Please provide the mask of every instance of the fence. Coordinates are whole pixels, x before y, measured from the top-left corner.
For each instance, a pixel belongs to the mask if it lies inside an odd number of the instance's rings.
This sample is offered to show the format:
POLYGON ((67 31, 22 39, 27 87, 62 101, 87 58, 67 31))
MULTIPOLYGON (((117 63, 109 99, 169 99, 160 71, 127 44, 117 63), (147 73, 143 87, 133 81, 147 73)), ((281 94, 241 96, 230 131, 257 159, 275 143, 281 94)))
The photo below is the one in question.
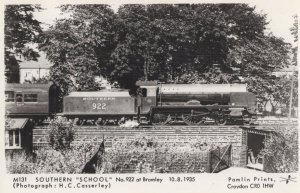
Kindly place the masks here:
POLYGON ((216 173, 231 166, 231 145, 226 145, 228 146, 218 147, 215 149, 210 151, 209 156, 209 172, 212 173, 216 173))

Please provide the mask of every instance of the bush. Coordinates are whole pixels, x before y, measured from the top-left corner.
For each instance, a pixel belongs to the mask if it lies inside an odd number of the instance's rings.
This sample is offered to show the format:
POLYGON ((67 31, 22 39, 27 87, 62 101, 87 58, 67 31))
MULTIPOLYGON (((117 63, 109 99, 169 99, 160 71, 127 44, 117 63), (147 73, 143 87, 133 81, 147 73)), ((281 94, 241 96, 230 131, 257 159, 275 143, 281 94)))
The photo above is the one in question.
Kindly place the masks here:
POLYGON ((265 167, 268 172, 280 173, 284 173, 297 172, 298 170, 298 135, 297 128, 282 128, 282 130, 278 131, 275 133, 271 134, 271 136, 264 141, 265 148, 261 151, 263 152, 260 153, 265 154, 265 158, 268 163, 265 167))
POLYGON ((68 174, 77 173, 81 173, 81 170, 83 166, 88 160, 92 155, 93 151, 93 147, 89 142, 88 144, 84 143, 86 144, 81 144, 71 145, 69 148, 62 151, 58 151, 51 149, 46 149, 38 151, 37 154, 36 164, 37 168, 36 173, 64 173, 68 174), (89 149, 89 151, 86 150, 89 149))
POLYGON ((83 143, 71 144, 69 148, 63 150, 57 151, 51 148, 43 148, 38 150, 33 154, 35 154, 34 159, 25 155, 26 154, 15 155, 12 160, 8 164, 7 168, 9 173, 20 173, 24 174, 43 173, 65 173, 69 174, 76 173, 81 173, 81 170, 85 163, 91 158, 97 147, 98 146, 94 146, 92 142, 88 143, 83 143))
POLYGON ((74 129, 73 128, 73 124, 72 122, 68 122, 66 118, 60 117, 55 117, 54 119, 50 121, 49 126, 50 131, 49 132, 49 144, 53 149, 58 150, 64 150, 70 148, 70 145, 74 139, 75 133, 74 129))
POLYGON ((6 156, 6 165, 8 173, 19 174, 29 174, 34 173, 35 169, 35 165, 33 162, 33 161, 32 157, 26 155, 26 153, 22 152, 18 153, 15 153, 11 156, 6 156))
POLYGON ((147 137, 142 135, 138 135, 133 138, 126 138, 122 139, 114 138, 112 148, 107 149, 105 152, 101 173, 155 173, 153 172, 162 173, 170 172, 173 173, 182 173, 191 172, 198 173, 205 172, 208 164, 208 152, 212 146, 207 144, 208 143, 194 142, 186 143, 178 141, 171 141, 159 142, 156 137, 147 137))
MULTIPOLYGON (((213 144, 207 142, 210 140, 201 138, 192 140, 177 138, 179 139, 165 139, 161 140, 156 137, 149 137, 142 135, 138 135, 133 137, 120 138, 116 137, 112 139, 112 148, 105 148, 105 152, 102 156, 102 167, 98 173, 152 173, 199 173, 206 172, 208 161, 208 151, 224 144, 217 142, 213 144)), ((33 159, 29 158, 24 155, 19 156, 15 156, 9 164, 8 169, 9 173, 21 173, 25 174, 34 173, 80 173, 84 166, 90 159, 98 148, 100 140, 96 138, 88 143, 81 142, 71 143, 68 148, 56 148, 57 150, 50 147, 37 150, 33 159)))

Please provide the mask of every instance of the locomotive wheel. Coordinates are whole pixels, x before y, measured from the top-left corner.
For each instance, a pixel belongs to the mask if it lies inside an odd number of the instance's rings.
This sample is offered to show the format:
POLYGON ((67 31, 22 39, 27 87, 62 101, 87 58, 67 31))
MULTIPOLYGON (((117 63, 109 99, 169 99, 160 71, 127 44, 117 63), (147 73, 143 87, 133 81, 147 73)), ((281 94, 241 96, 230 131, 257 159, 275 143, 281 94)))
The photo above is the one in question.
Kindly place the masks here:
POLYGON ((216 118, 215 121, 217 125, 226 125, 227 121, 227 117, 225 116, 223 112, 220 112, 216 118))
POLYGON ((128 121, 128 119, 124 117, 123 117, 118 120, 118 124, 119 126, 123 124, 127 121, 128 121))
POLYGON ((204 123, 203 117, 199 115, 197 116, 198 115, 183 114, 182 116, 182 120, 188 125, 200 125, 204 123))
POLYGON ((101 126, 105 124, 105 121, 101 118, 97 118, 99 119, 95 120, 95 124, 98 126, 101 126))
POLYGON ((77 118, 74 120, 74 124, 78 126, 82 126, 84 124, 85 120, 77 118))
POLYGON ((84 122, 88 125, 95 125, 95 120, 87 120, 84 122))
POLYGON ((101 125, 106 125, 110 122, 109 121, 105 119, 104 121, 103 119, 103 124, 101 125))
POLYGON ((153 119, 152 124, 157 125, 165 125, 169 123, 172 119, 170 115, 165 115, 167 114, 158 113, 160 114, 155 114, 153 115, 153 119))

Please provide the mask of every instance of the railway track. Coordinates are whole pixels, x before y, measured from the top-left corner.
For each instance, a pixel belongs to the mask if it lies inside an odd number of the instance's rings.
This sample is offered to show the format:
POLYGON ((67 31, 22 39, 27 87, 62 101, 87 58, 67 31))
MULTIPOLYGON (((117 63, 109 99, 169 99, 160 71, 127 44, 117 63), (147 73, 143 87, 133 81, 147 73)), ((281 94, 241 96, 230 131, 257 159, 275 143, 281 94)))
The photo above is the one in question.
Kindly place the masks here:
MULTIPOLYGON (((281 118, 273 119, 275 118, 270 119, 266 118, 266 119, 261 118, 261 119, 256 120, 254 126, 258 126, 281 125, 289 125, 287 124, 293 125, 297 125, 298 123, 298 118, 292 118, 289 120, 286 118, 281 118)), ((235 125, 217 125, 213 123, 212 123, 205 125, 186 125, 185 123, 181 122, 176 122, 176 123, 168 125, 142 125, 138 127, 141 128, 145 128, 160 127, 177 126, 196 127, 203 127, 210 126, 217 127, 222 126, 220 127, 226 126, 230 127, 231 126, 237 126, 235 125)), ((115 125, 106 125, 98 126, 87 123, 87 125, 77 126, 80 127, 85 127, 89 126, 100 127, 118 127, 115 125)), ((45 126, 49 124, 49 123, 50 122, 46 121, 42 123, 42 126, 45 126)), ((243 126, 244 125, 240 125, 236 124, 239 126, 243 126)), ((40 127, 39 125, 38 127, 40 127)))

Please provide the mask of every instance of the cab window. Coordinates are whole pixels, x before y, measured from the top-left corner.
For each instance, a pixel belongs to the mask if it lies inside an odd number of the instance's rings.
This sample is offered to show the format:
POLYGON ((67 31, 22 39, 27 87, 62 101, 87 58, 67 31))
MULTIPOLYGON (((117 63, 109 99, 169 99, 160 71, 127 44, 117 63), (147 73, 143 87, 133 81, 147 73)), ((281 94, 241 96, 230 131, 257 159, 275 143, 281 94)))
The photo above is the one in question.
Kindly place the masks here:
POLYGON ((143 97, 147 97, 147 89, 146 88, 142 88, 142 95, 143 97))
POLYGON ((16 102, 23 102, 23 95, 21 94, 16 94, 16 102))
POLYGON ((12 91, 5 91, 5 101, 8 102, 14 102, 14 92, 12 91))
POLYGON ((138 88, 137 93, 138 96, 147 97, 147 89, 145 88, 138 88))
POLYGON ((37 102, 38 101, 37 98, 38 100, 38 95, 36 94, 24 94, 24 102, 37 102))

